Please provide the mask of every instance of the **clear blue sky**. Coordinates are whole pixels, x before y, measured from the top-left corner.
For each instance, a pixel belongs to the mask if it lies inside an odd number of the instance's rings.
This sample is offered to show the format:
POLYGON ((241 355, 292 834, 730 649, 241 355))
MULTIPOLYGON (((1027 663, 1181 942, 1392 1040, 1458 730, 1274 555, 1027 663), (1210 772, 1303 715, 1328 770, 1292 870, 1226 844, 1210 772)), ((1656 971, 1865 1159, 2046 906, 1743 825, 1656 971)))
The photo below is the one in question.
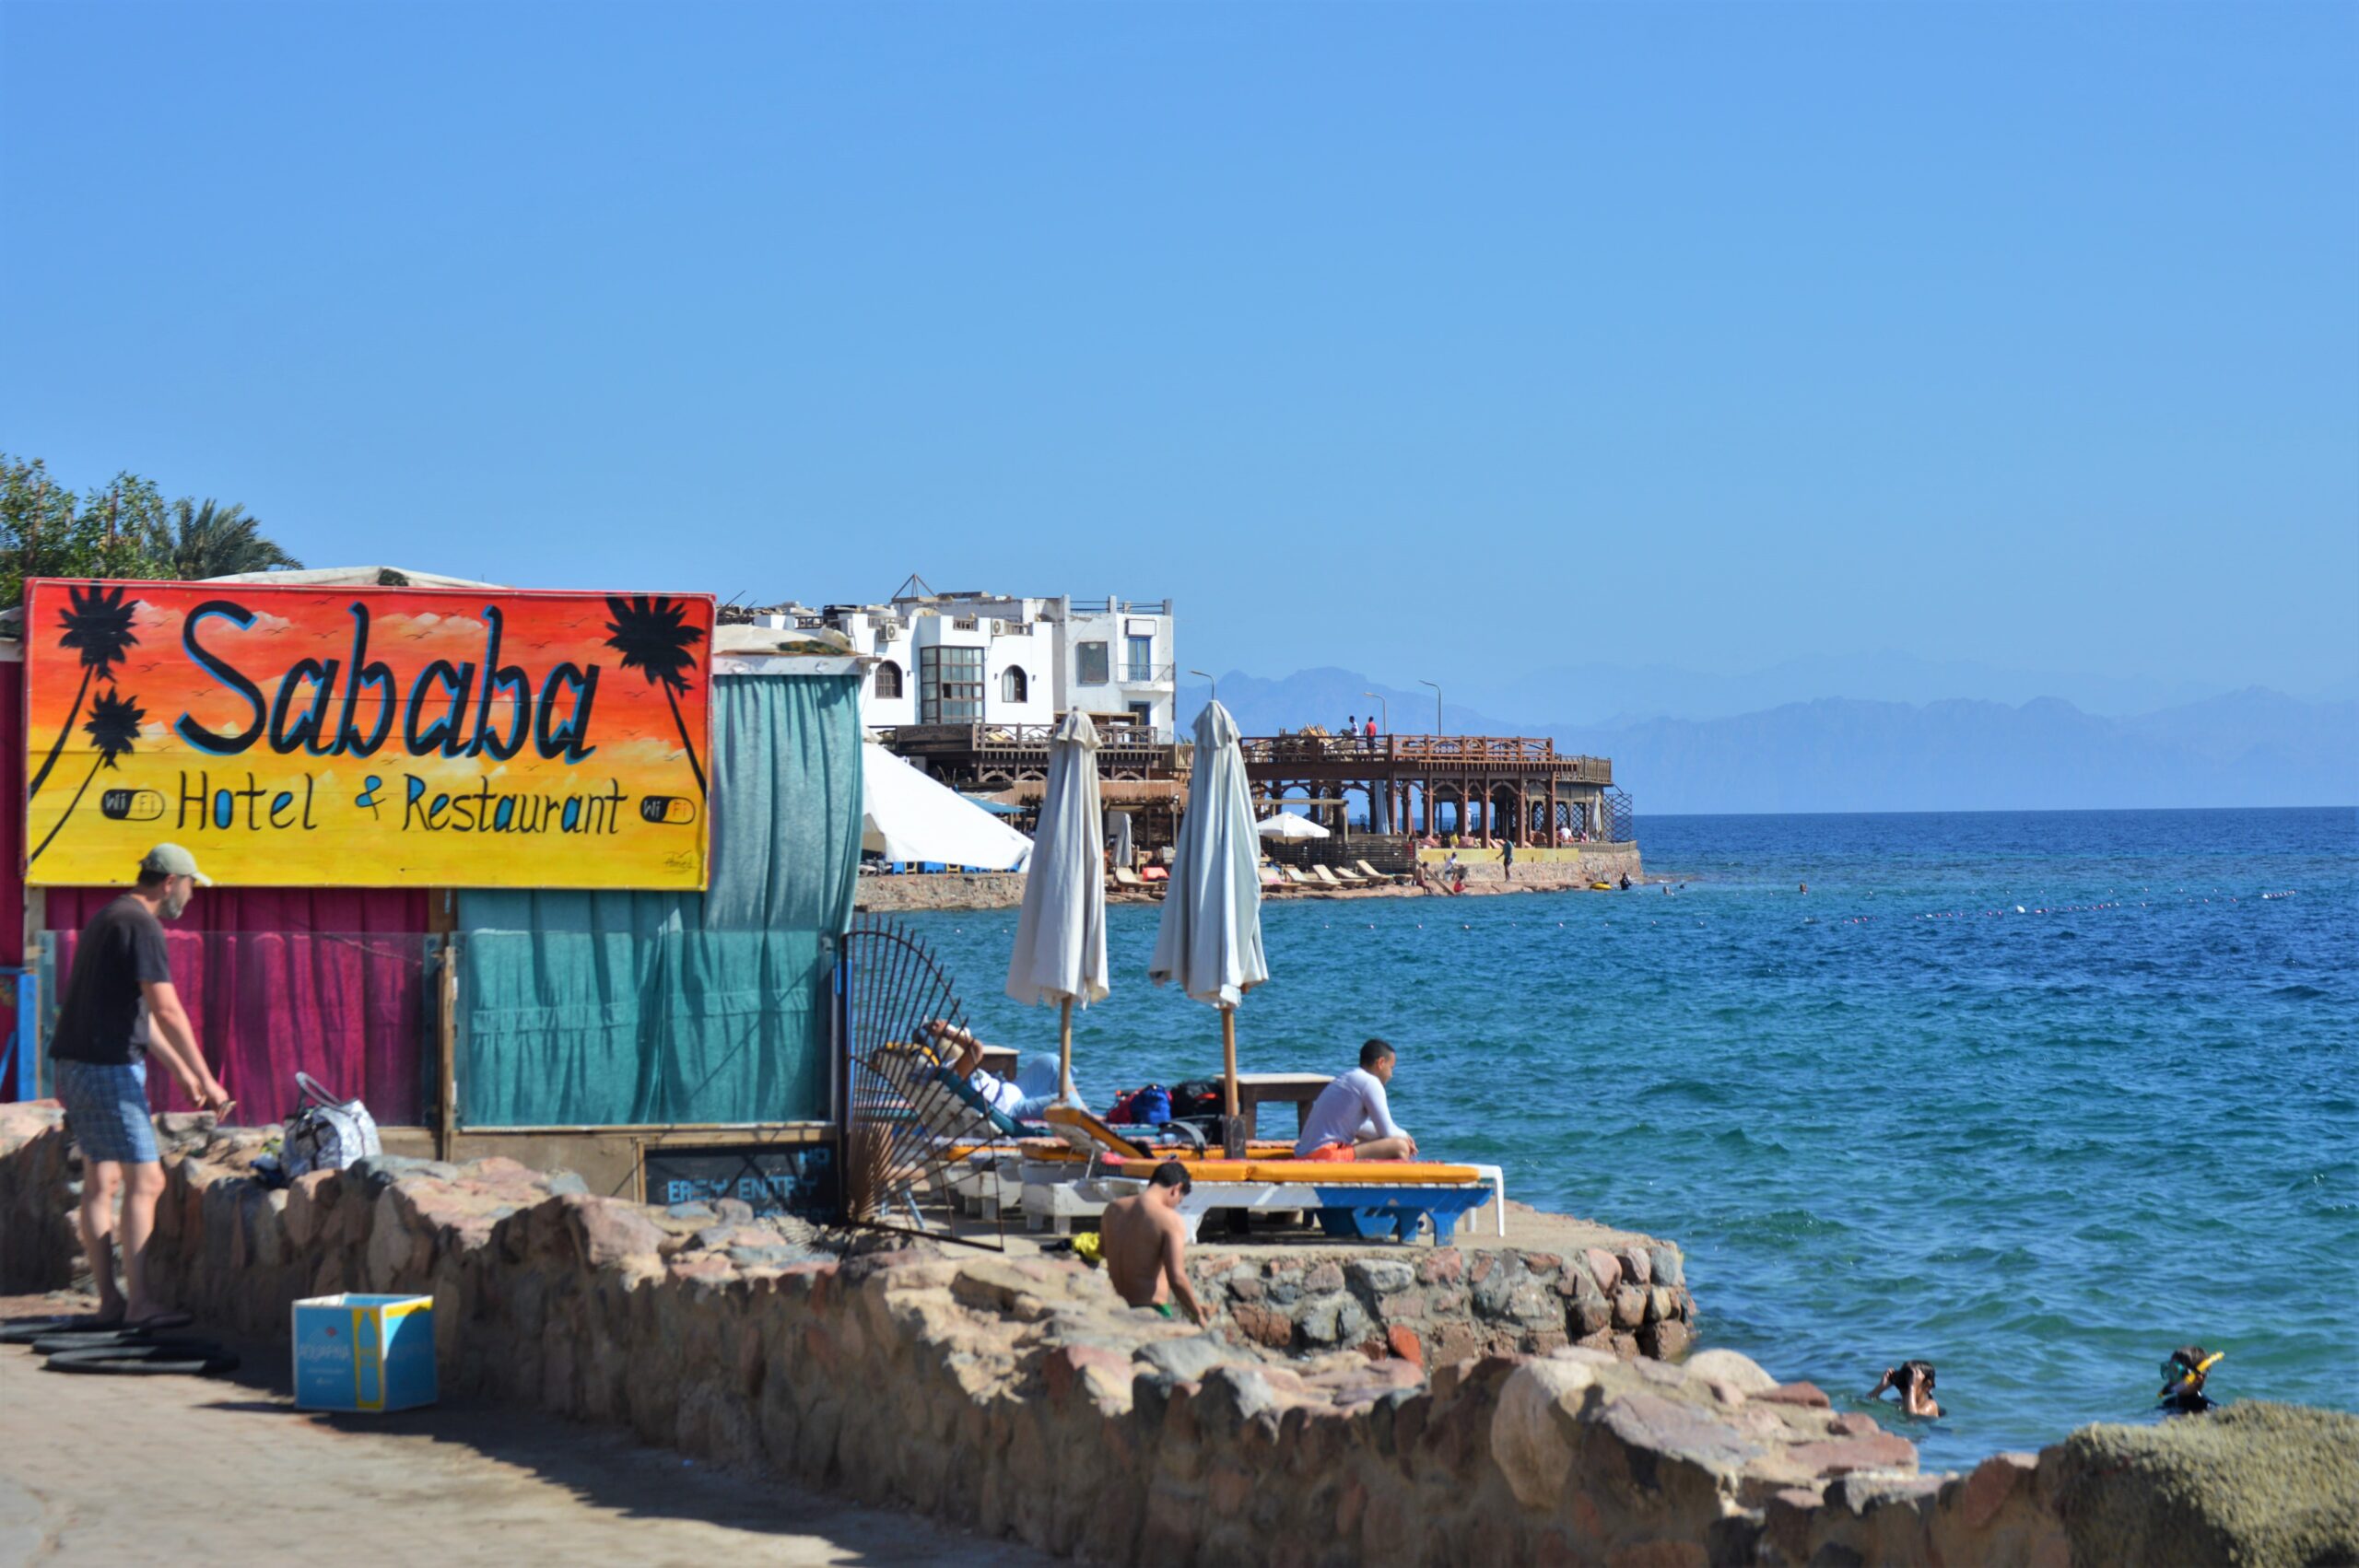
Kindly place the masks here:
POLYGON ((127 466, 181 492, 241 501, 316 564, 382 559, 524 584, 704 590, 760 599, 880 597, 914 568, 940 586, 1178 597, 1186 661, 1272 673, 1338 662, 1391 680, 1597 659, 1724 670, 1861 651, 2315 691, 2359 669, 2359 6, 119 6, 0 4, 1 445, 83 486, 127 466))

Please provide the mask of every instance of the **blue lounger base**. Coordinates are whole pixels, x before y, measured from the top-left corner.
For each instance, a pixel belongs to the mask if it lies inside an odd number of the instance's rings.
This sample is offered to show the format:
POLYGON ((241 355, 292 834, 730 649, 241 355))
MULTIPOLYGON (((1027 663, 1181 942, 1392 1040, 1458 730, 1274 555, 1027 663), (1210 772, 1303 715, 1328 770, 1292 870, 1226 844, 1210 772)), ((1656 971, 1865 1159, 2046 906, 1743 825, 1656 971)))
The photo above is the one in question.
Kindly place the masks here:
POLYGON ((1380 1239, 1388 1236, 1405 1243, 1415 1237, 1421 1218, 1431 1216, 1437 1246, 1451 1244, 1456 1224, 1467 1212, 1486 1203, 1492 1196, 1487 1187, 1461 1188, 1435 1187, 1403 1188, 1386 1192, 1379 1201, 1369 1203, 1367 1188, 1323 1187, 1317 1189, 1325 1205, 1318 1211, 1322 1231, 1330 1236, 1351 1239, 1380 1239))

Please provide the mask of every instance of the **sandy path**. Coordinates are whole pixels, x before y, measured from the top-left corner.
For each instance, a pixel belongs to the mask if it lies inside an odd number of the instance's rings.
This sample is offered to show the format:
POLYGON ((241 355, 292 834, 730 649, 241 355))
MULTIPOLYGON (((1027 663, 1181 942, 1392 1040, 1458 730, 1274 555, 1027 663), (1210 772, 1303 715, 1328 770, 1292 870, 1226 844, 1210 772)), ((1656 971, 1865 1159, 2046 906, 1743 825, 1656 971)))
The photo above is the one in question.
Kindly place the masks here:
MULTIPOLYGON (((985 1542, 908 1515, 865 1509, 767 1480, 734 1476, 598 1429, 464 1401, 384 1417, 327 1417, 295 1411, 288 1398, 284 1347, 241 1347, 249 1365, 231 1378, 71 1376, 46 1372, 25 1347, 0 1346, 0 1563, 133 1564, 238 1559, 500 1565, 558 1562, 711 1568, 712 1563, 1039 1565, 1050 1560, 1018 1547, 985 1542)), ((88 1309, 52 1298, 0 1298, 0 1318, 88 1309)))

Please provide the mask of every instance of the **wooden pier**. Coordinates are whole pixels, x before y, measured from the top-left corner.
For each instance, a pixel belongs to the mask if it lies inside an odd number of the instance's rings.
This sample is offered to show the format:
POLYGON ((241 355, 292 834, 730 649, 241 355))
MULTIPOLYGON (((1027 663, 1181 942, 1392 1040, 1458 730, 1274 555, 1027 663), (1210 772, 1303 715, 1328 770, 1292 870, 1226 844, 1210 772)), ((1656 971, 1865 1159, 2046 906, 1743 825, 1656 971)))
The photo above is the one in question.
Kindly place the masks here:
POLYGON ((1547 737, 1395 734, 1370 736, 1297 734, 1246 738, 1242 743, 1248 773, 1259 795, 1275 803, 1297 796, 1316 802, 1320 812, 1338 812, 1346 790, 1366 795, 1374 830, 1509 839, 1522 847, 1629 839, 1629 798, 1614 788, 1611 759, 1559 751, 1547 737))
MULTIPOLYGON (((1631 836, 1629 797, 1614 787, 1611 759, 1560 751, 1549 737, 1388 734, 1372 737, 1294 733, 1243 738, 1240 747, 1257 800, 1307 802, 1332 829, 1339 825, 1348 791, 1366 797, 1374 831, 1512 840, 1521 847, 1627 841, 1631 836)), ((1036 803, 1049 766, 1052 726, 959 723, 898 727, 881 734, 886 745, 954 788, 1023 804, 1036 803)), ((1098 765, 1108 807, 1147 812, 1141 825, 1159 843, 1175 825, 1193 767, 1193 746, 1151 731, 1102 721, 1098 765)))

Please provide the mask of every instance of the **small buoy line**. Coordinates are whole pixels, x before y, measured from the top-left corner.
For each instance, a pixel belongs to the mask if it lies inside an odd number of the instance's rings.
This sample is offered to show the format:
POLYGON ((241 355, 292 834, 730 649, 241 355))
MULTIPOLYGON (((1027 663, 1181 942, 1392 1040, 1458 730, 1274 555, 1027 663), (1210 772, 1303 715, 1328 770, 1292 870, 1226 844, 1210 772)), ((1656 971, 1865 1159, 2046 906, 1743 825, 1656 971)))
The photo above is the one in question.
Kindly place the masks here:
MULTIPOLYGON (((1978 910, 1964 909, 1920 912, 1905 918, 1928 920, 1951 920, 2001 918, 2008 914, 2037 916, 2107 912, 2133 907, 2142 909, 2177 903, 2186 905, 2237 904, 2248 900, 2237 895, 2221 895, 2199 898, 2191 896, 2177 900, 2118 899, 2085 904, 2025 906, 1978 910)), ((2288 889, 2257 895, 2249 901, 2270 901, 2294 897, 2299 889, 2288 889)), ((1835 923, 1852 925, 1866 923, 1881 917, 1861 914, 1835 923)))

